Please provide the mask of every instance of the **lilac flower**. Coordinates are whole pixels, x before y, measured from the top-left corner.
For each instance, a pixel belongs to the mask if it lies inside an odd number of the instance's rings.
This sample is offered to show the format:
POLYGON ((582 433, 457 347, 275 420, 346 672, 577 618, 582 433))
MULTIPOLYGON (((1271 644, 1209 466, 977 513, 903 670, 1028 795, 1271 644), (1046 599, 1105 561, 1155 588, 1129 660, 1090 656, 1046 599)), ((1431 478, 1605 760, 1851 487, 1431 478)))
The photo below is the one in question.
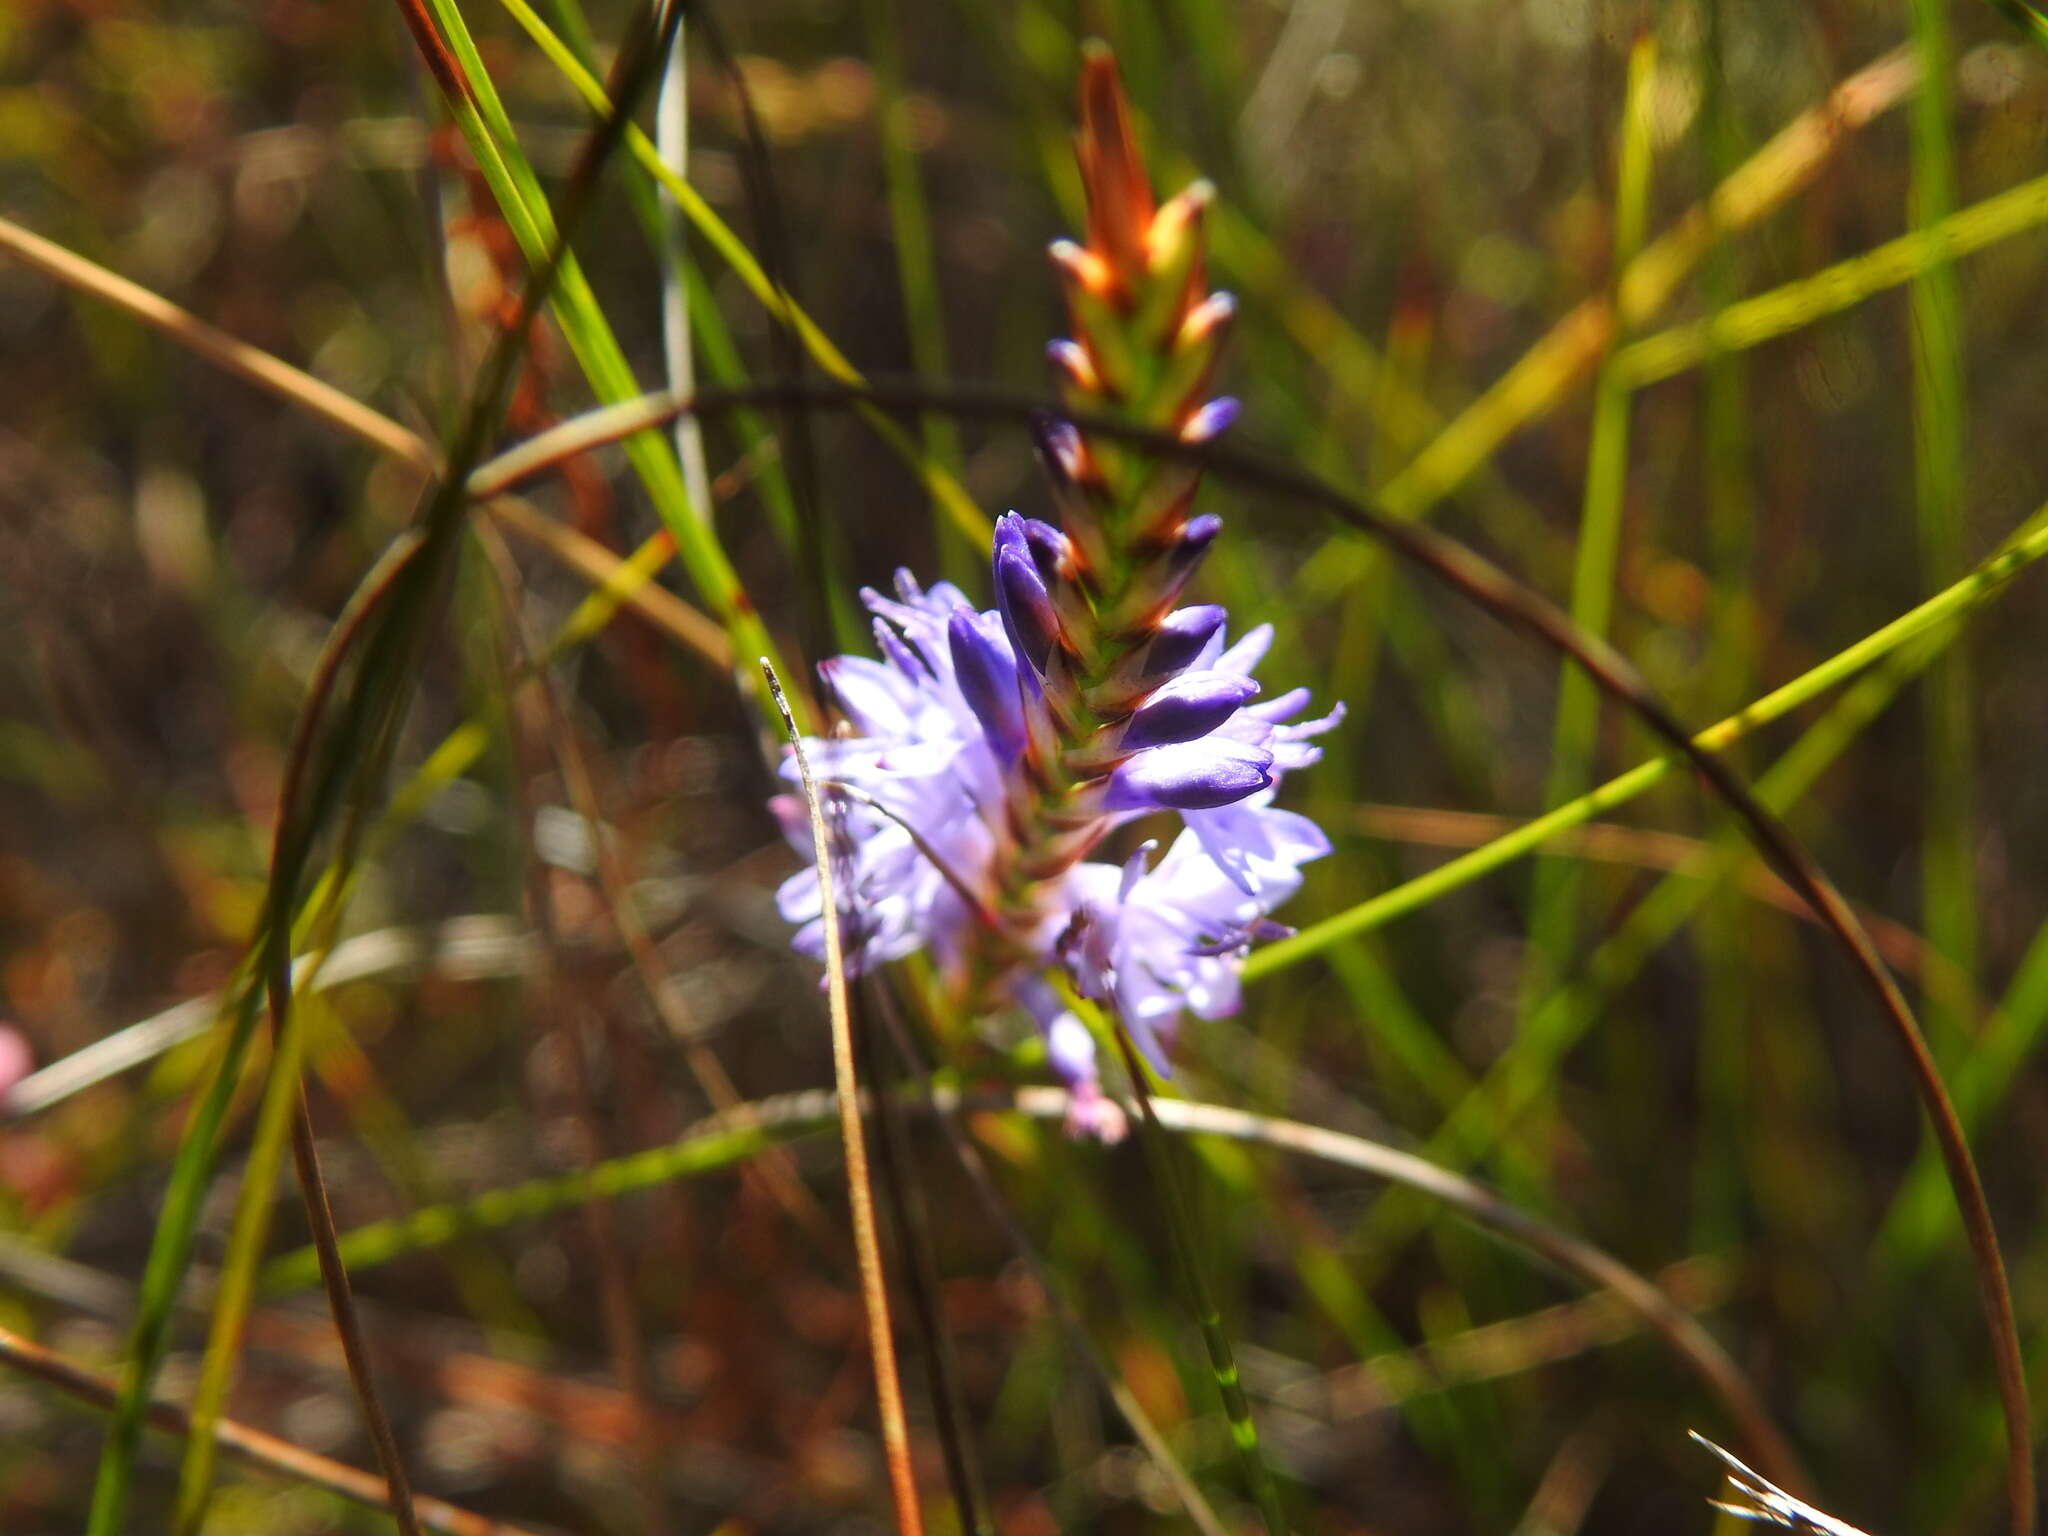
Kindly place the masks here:
MULTIPOLYGON (((1120 760, 1075 796, 1096 809, 1086 830, 1091 847, 1121 825, 1160 810, 1179 811, 1183 828, 1155 864, 1149 840, 1121 866, 1078 857, 1018 898, 1013 828, 1033 791, 1027 714, 1044 709, 1037 666, 1018 663, 1002 611, 976 612, 950 584, 924 590, 904 571, 893 600, 865 591, 884 661, 842 655, 820 671, 851 732, 805 743, 831 804, 849 965, 856 973, 927 948, 945 975, 963 982, 974 967, 993 973, 992 996, 1022 1006, 1042 1032, 1053 1069, 1073 1088, 1075 1128, 1114 1137, 1121 1118, 1096 1085, 1094 1041, 1042 973, 1062 969, 1080 994, 1115 1006, 1152 1063, 1163 1071, 1182 1010, 1217 1018, 1237 1009, 1240 958, 1252 941, 1281 931, 1265 917, 1300 886, 1300 866, 1330 851, 1328 841, 1308 819, 1271 805, 1280 775, 1310 765, 1320 753, 1308 740, 1341 719, 1341 711, 1293 725, 1308 696, 1298 689, 1261 703, 1251 673, 1272 640, 1265 625, 1226 648, 1222 609, 1188 607, 1167 616, 1148 654, 1158 662, 1152 689, 1114 736, 1120 760)), ((816 879, 806 870, 787 879, 778 896, 800 952, 822 957, 822 920, 816 879)), ((807 851, 809 831, 799 800, 782 795, 774 805, 794 846, 807 851)), ((997 562, 1022 563, 1017 544, 998 544, 997 562)))

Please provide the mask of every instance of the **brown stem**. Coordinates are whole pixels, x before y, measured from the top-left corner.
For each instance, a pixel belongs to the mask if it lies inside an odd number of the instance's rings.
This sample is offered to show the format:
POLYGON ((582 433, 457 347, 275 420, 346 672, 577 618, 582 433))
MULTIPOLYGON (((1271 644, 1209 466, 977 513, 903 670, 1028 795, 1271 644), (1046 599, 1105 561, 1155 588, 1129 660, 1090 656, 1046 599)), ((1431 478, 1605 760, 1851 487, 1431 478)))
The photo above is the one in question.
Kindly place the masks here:
POLYGON ((923 1527, 905 1419, 860 1108, 846 972, 828 831, 822 806, 799 732, 772 664, 764 657, 760 665, 790 741, 810 819, 820 895, 839 1120, 878 1407, 900 1536, 922 1536, 923 1527))
MULTIPOLYGON (((286 1477, 317 1485, 362 1505, 397 1513, 387 1482, 256 1428, 232 1420, 216 1419, 212 1431, 222 1449, 250 1464, 286 1477)), ((97 1408, 112 1409, 119 1394, 115 1383, 12 1331, 0 1327, 0 1364, 97 1408)), ((424 1528, 446 1536, 530 1536, 524 1529, 428 1496, 413 1495, 412 1506, 424 1528)), ((189 1413, 175 1404, 153 1401, 144 1411, 149 1424, 172 1435, 187 1436, 194 1430, 189 1413)))
MULTIPOLYGON (((294 1161, 322 1277, 352 1385, 355 1390, 389 1494, 390 1509, 403 1536, 418 1536, 421 1528, 407 1471, 378 1391, 345 1266, 339 1252, 332 1212, 321 1175, 302 1081, 292 1127, 294 1161)), ((288 1002, 289 986, 286 981, 283 1000, 273 986, 273 1017, 282 1019, 281 1002, 288 1002)))

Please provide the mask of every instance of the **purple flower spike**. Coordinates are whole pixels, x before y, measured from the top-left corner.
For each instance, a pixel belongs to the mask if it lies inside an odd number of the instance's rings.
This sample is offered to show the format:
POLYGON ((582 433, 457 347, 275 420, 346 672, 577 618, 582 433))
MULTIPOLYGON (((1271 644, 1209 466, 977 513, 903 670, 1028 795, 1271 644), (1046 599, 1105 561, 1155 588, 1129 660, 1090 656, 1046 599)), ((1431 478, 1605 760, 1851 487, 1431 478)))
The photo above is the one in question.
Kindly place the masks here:
POLYGON ((1235 421, 1240 411, 1239 402, 1229 397, 1220 397, 1206 403, 1192 415, 1181 431, 1182 440, 1193 445, 1213 440, 1227 430, 1235 421))
POLYGON ((1126 761, 1110 775, 1103 804, 1110 811, 1138 811, 1156 809, 1199 810, 1227 806, 1271 786, 1273 755, 1264 748, 1213 735, 1143 751, 1126 761))
MULTIPOLYGON (((1092 1037, 1044 974, 1059 969, 1082 995, 1112 1005, 1149 1061, 1165 1072, 1181 1016, 1219 1017, 1236 1010, 1243 951, 1281 931, 1267 916, 1301 887, 1303 865, 1330 853, 1329 840, 1306 818, 1273 804, 1279 780, 1316 759, 1315 737, 1341 719, 1341 707, 1311 719, 1299 688, 1261 697, 1252 676, 1273 637, 1264 625, 1227 644, 1222 609, 1201 604, 1163 613, 1142 645, 1117 659, 1102 695, 1128 716, 1077 736, 1048 710, 1034 662, 1070 645, 1062 609, 1074 557, 1058 531, 1011 514, 1000 521, 993 553, 1000 608, 977 613, 955 586, 898 575, 895 598, 864 591, 881 660, 843 655, 820 667, 845 722, 807 747, 823 776, 861 791, 835 806, 848 968, 857 975, 921 950, 947 978, 987 977, 992 992, 1026 1008, 1043 1034, 1050 1070, 1070 1086, 1069 1130, 1108 1140, 1123 1132, 1122 1116, 1098 1084, 1092 1037), (1090 860, 1083 839, 1141 814, 1175 812, 1181 826, 1117 864, 1090 860), (1047 787, 1023 765, 1064 762, 1083 780, 1064 792, 1064 824, 1051 840, 1018 846, 1047 787), (1003 905, 1022 873, 1029 904, 1003 905), (1040 861, 1020 871, 1020 851, 1040 861)), ((817 883, 808 868, 790 876, 777 895, 800 953, 823 955, 823 917, 817 883)), ((1169 558, 1149 563, 1150 602, 1192 570, 1220 525, 1205 516, 1186 523, 1169 558)), ((810 831, 799 800, 785 794, 771 805, 791 845, 808 854, 810 831)))
POLYGON ((1014 649, 1042 676, 1059 637, 1059 622, 1044 581, 1022 540, 1021 530, 1017 535, 1018 542, 1007 547, 1000 543, 1003 531, 999 526, 994 575, 1000 611, 1014 649))
POLYGON ((1243 674, 1215 671, 1182 673, 1158 688, 1135 710, 1121 738, 1121 746, 1134 750, 1186 742, 1205 735, 1224 722, 1258 691, 1258 683, 1243 674))
POLYGON ((989 744, 1002 762, 1013 763, 1023 752, 1025 737, 1016 665, 1007 645, 989 634, 974 611, 964 605, 954 610, 948 622, 947 633, 950 653, 960 693, 978 721, 989 744))

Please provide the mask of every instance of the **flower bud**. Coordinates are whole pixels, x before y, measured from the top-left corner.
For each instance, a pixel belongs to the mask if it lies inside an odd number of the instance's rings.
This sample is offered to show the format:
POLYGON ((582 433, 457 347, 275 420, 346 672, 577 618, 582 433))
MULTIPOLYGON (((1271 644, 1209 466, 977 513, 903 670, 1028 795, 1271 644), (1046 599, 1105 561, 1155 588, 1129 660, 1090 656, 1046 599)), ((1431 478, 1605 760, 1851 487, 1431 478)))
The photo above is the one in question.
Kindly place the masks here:
POLYGON ((1064 382, 1082 395, 1092 397, 1102 394, 1102 384, 1085 349, 1073 340, 1061 339, 1049 343, 1047 350, 1048 358, 1064 382))
POLYGON ((1234 423, 1240 411, 1239 401, 1226 396, 1209 401, 1195 412, 1181 429, 1180 435, 1183 441, 1192 444, 1207 442, 1219 436, 1234 423))
POLYGON ((1105 810, 1206 809, 1234 803, 1271 786, 1272 753, 1228 738, 1206 737, 1138 753, 1110 774, 1103 801, 1105 810))
POLYGON ((1169 676, 1179 672, 1193 662, 1226 620, 1226 610, 1219 605, 1203 604, 1177 609, 1161 620, 1153 638, 1143 653, 1141 676, 1148 678, 1169 676))
POLYGON ((1215 201, 1215 187, 1206 180, 1198 180, 1157 208, 1145 237, 1145 257, 1148 276, 1160 283, 1184 283, 1202 251, 1201 222, 1206 209, 1215 201))
POLYGON ((1257 683, 1243 674, 1212 671, 1183 673, 1158 688, 1133 712, 1121 736, 1120 746, 1134 750, 1192 741, 1218 727, 1259 691, 1257 683))
POLYGON ((1134 267, 1141 257, 1145 235, 1154 218, 1154 198, 1137 147, 1113 54, 1100 42, 1084 44, 1077 157, 1087 199, 1089 244, 1123 266, 1134 267))
POLYGON ((1235 318, 1237 301, 1228 292, 1215 292, 1188 311, 1174 340, 1176 352, 1190 351, 1205 346, 1212 346, 1235 318))
POLYGON ((1005 763, 1015 762, 1025 747, 1025 730, 1016 664, 1009 651, 986 632, 972 610, 962 605, 950 616, 947 629, 949 647, 960 692, 978 721, 993 752, 1005 763))
POLYGON ((1071 553, 1071 546, 1065 533, 1040 519, 1025 518, 1021 520, 1025 544, 1036 567, 1049 588, 1065 576, 1071 553))
POLYGON ((1070 240, 1057 239, 1049 243, 1048 254, 1072 289, 1077 289, 1099 302, 1107 303, 1115 292, 1115 276, 1108 263, 1089 249, 1070 240))
POLYGON ((1045 584, 1027 550, 1021 546, 1022 533, 1018 534, 1019 543, 1006 546, 998 544, 994 562, 994 579, 1000 611, 1016 654, 1042 676, 1059 641, 1060 625, 1045 584))

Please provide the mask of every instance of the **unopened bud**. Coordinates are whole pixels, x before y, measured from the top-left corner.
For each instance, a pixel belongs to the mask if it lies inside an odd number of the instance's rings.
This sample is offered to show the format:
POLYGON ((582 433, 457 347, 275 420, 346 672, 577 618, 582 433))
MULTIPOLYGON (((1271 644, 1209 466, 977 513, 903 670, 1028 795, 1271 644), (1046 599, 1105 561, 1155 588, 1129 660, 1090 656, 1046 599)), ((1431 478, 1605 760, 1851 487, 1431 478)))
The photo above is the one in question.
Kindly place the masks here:
POLYGON ((1183 441, 1192 444, 1207 442, 1219 436, 1233 424, 1240 412, 1239 402, 1228 396, 1211 400, 1196 411, 1182 428, 1180 435, 1183 441))
POLYGON ((1015 762, 1026 746, 1017 664, 1006 647, 986 632, 974 611, 963 604, 949 617, 947 635, 956 678, 961 694, 975 715, 992 750, 1005 763, 1015 762))
POLYGON ((1192 741, 1213 731, 1259 691, 1257 683, 1243 674, 1205 671, 1181 674, 1156 689, 1133 713, 1122 735, 1121 746, 1134 750, 1192 741))
POLYGON ((1206 737, 1138 753, 1111 773, 1103 801, 1105 810, 1210 809, 1234 803, 1271 786, 1272 753, 1228 738, 1206 737))
POLYGON ((1072 340, 1060 339, 1049 343, 1047 350, 1048 358, 1063 380, 1074 390, 1089 396, 1099 395, 1102 391, 1101 381, 1085 349, 1072 340))

